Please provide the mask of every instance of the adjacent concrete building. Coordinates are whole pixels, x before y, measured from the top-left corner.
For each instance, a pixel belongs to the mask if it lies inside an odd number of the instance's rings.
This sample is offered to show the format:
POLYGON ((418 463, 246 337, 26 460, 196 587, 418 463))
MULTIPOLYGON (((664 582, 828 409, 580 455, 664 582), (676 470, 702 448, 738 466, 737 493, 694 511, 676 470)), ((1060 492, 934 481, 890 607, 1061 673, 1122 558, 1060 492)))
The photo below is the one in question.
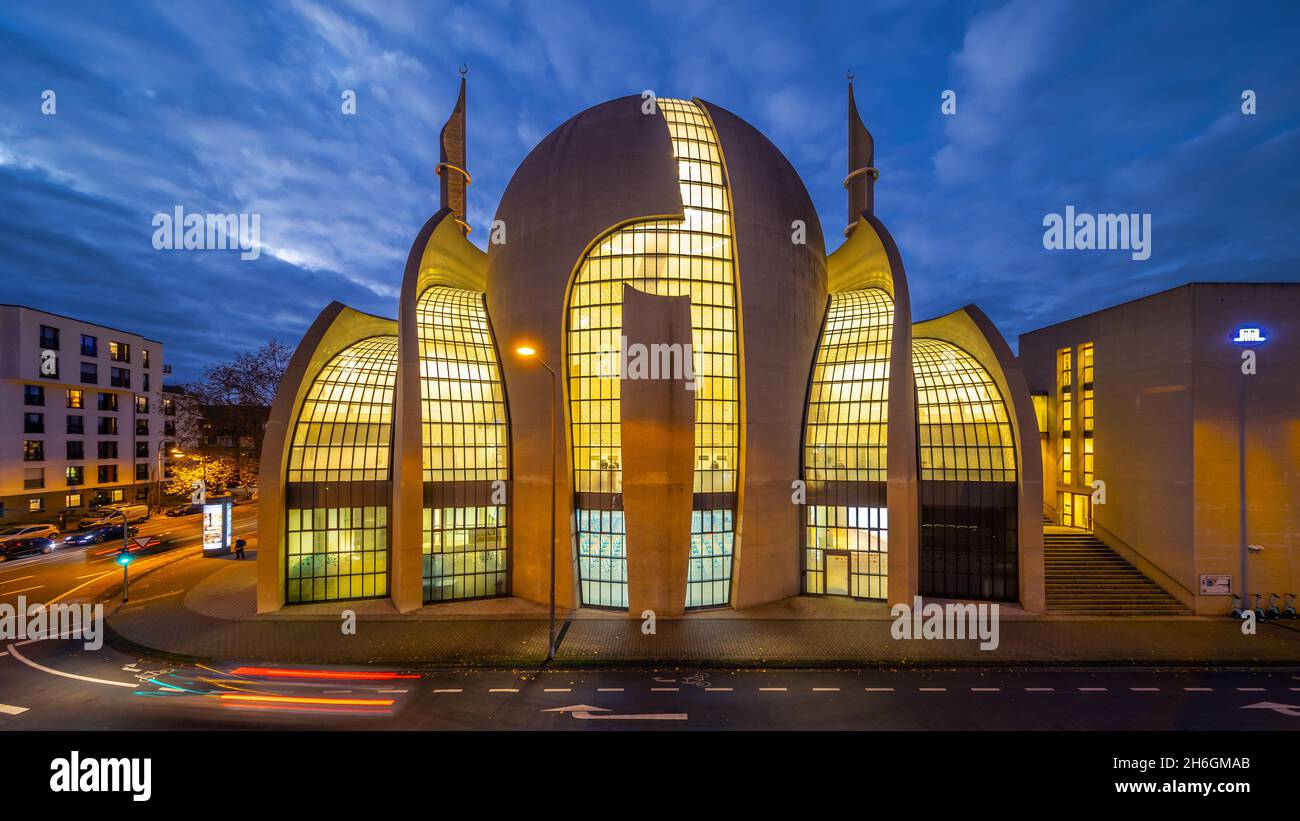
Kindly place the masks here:
POLYGON ((874 146, 849 93, 848 223, 841 246, 830 254, 803 182, 776 146, 738 116, 704 100, 621 98, 595 106, 559 126, 524 159, 503 194, 484 253, 467 239, 465 85, 439 142, 443 208, 419 231, 407 260, 397 320, 363 315, 334 302, 322 312, 295 352, 268 421, 260 481, 259 608, 364 597, 389 597, 402 612, 435 602, 508 595, 544 602, 554 589, 559 605, 671 616, 702 608, 748 607, 802 594, 903 602, 918 594, 1043 606, 1041 467, 1033 407, 1020 368, 1004 339, 974 305, 914 326, 901 252, 874 212, 874 146))
POLYGON ((156 499, 161 444, 164 440, 163 343, 136 334, 18 305, 0 305, 0 444, 0 525, 33 522, 75 521, 95 505, 156 499))
POLYGON ((1021 335, 1019 345, 1022 368, 1045 423, 1041 442, 1045 515, 1054 522, 1089 532, 1196 614, 1222 614, 1230 610, 1232 593, 1286 594, 1300 589, 1300 380, 1300 284, 1193 283, 1021 335))

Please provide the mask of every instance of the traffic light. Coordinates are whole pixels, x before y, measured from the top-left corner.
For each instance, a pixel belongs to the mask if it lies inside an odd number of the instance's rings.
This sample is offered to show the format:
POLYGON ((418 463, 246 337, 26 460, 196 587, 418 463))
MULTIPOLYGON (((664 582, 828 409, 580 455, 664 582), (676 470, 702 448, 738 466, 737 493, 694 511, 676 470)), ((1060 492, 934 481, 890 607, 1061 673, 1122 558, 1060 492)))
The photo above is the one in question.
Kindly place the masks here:
POLYGON ((125 548, 121 548, 118 553, 117 560, 116 558, 117 563, 125 567, 133 560, 133 556, 130 554, 129 550, 125 548))

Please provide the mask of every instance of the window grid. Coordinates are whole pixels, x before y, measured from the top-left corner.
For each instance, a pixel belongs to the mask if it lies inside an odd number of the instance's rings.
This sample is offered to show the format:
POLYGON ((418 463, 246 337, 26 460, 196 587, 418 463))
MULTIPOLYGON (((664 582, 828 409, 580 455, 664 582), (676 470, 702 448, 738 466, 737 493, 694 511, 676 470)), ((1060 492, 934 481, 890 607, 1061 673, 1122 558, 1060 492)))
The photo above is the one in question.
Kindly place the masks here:
POLYGON ((387 508, 382 506, 288 509, 286 599, 288 603, 299 603, 386 596, 388 592, 388 535, 387 508))
MULTIPOLYGON (((423 481, 428 484, 507 481, 508 477, 508 435, 503 382, 482 293, 436 285, 423 292, 417 304, 421 370, 423 441, 423 481)), ((442 601, 503 595, 508 591, 507 506, 474 504, 479 496, 468 486, 458 484, 442 490, 453 495, 454 505, 426 506, 423 512, 423 584, 425 601, 442 601)))
POLYGON ((378 496, 373 484, 390 480, 391 423, 397 367, 397 337, 383 336, 360 340, 337 355, 324 366, 311 385, 294 428, 289 460, 288 483, 307 486, 299 489, 307 499, 319 494, 332 500, 328 506, 308 503, 291 506, 287 511, 286 601, 296 603, 384 596, 388 595, 388 507, 374 502, 378 496), (332 488, 322 483, 346 483, 332 488))
POLYGON ((817 353, 809 395, 804 448, 804 475, 815 498, 804 508, 804 592, 817 594, 850 595, 861 598, 885 599, 887 580, 887 521, 882 484, 888 480, 886 459, 889 371, 894 314, 892 299, 883 289, 871 288, 832 295, 817 353), (845 584, 833 579, 828 590, 826 566, 828 549, 834 556, 848 550, 845 584))
POLYGON ((913 340, 913 366, 916 384, 918 445, 920 472, 920 593, 930 595, 1011 601, 1018 597, 1017 482, 1014 441, 1005 402, 989 374, 970 354, 947 342, 925 338, 913 340))
POLYGON ((1093 343, 1085 343, 1079 347, 1080 369, 1080 381, 1082 389, 1081 403, 1083 460, 1082 469, 1084 485, 1090 487, 1094 480, 1094 347, 1093 343))
POLYGON ((360 341, 339 354, 324 367, 311 386, 295 425, 289 461, 288 482, 307 482, 385 480, 389 479, 392 415, 397 365, 397 337, 383 336, 360 341))
POLYGON ((1058 462, 1060 473, 1060 480, 1063 485, 1072 485, 1072 437, 1073 403, 1072 379, 1073 373, 1072 353, 1070 347, 1058 350, 1058 403, 1059 409, 1058 462))
MULTIPOLYGON (((584 258, 574 279, 568 311, 568 372, 572 426, 575 493, 600 496, 599 504, 608 509, 579 511, 579 555, 584 605, 626 608, 626 545, 621 496, 620 379, 609 372, 608 363, 619 354, 624 284, 658 296, 689 296, 691 303, 693 364, 696 378, 694 492, 735 494, 739 452, 739 395, 738 326, 730 199, 716 137, 704 112, 694 102, 661 98, 657 104, 667 124, 677 163, 685 216, 682 221, 652 220, 629 225, 603 237, 584 258)), ((691 562, 688 577, 688 606, 717 606, 730 602, 730 551, 725 557, 726 579, 711 578, 703 563, 691 562)), ((729 529, 721 543, 729 551, 735 533, 729 529)), ((691 553, 705 545, 692 539, 691 553)), ((707 531, 711 539, 723 533, 707 531)), ((722 519, 731 528, 731 516, 722 519)))

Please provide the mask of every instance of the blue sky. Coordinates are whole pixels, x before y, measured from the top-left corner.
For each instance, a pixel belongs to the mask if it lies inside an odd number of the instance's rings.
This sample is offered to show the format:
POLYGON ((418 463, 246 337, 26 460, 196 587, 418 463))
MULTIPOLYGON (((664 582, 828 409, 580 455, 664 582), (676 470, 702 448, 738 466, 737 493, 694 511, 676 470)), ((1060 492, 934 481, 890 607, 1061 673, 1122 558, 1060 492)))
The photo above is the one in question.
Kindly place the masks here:
POLYGON ((992 2, 719 3, 409 2, 294 0, 287 2, 7 3, 0 11, 0 299, 141 331, 165 342, 179 382, 197 376, 203 366, 275 337, 291 345, 330 299, 391 317, 409 244, 437 204, 436 135, 454 100, 459 63, 469 64, 470 221, 481 239, 512 171, 539 139, 570 116, 603 100, 652 88, 661 96, 697 96, 728 108, 760 128, 790 158, 807 185, 833 249, 845 221, 845 69, 856 71, 859 107, 877 143, 877 212, 900 243, 919 320, 975 301, 1012 340, 1020 332, 1189 281, 1300 281, 1300 3, 992 2), (236 252, 154 251, 152 217, 179 205, 192 212, 259 212, 264 254, 242 262, 236 252), (1151 213, 1152 257, 1137 262, 1126 252, 1044 250, 1042 219, 1068 205, 1087 212, 1151 213), (343 89, 357 91, 357 116, 339 111, 343 89), (1242 90, 1257 93, 1257 114, 1241 114, 1242 90), (944 89, 957 92, 957 114, 939 111, 944 89), (45 89, 57 93, 55 115, 40 112, 45 89))

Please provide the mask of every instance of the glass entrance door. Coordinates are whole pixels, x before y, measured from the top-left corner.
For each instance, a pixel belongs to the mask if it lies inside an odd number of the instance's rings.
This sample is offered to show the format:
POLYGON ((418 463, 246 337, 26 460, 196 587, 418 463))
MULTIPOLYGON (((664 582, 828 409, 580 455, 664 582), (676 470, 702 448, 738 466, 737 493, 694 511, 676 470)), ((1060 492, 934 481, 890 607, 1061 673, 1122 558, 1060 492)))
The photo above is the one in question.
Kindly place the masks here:
POLYGON ((830 595, 849 595, 849 564, 850 556, 848 551, 826 551, 826 593, 830 595))

